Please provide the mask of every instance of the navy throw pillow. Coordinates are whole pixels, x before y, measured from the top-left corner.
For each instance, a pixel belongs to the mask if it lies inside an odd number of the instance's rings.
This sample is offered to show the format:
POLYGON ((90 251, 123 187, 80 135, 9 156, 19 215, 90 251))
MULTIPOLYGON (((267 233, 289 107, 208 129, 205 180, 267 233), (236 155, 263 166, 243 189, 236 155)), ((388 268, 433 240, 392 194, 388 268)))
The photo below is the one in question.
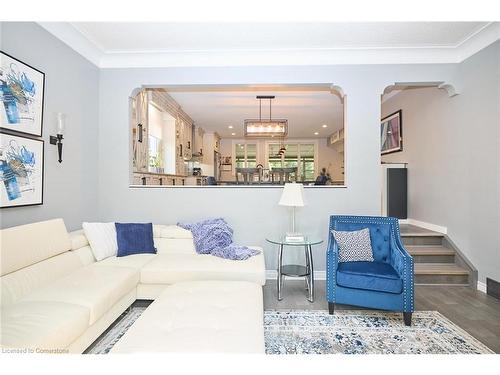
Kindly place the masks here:
POLYGON ((153 228, 152 223, 148 223, 144 224, 140 223, 115 223, 117 238, 118 249, 117 252, 117 257, 121 257, 130 255, 148 253, 156 254, 156 250, 154 246, 153 235, 153 228))

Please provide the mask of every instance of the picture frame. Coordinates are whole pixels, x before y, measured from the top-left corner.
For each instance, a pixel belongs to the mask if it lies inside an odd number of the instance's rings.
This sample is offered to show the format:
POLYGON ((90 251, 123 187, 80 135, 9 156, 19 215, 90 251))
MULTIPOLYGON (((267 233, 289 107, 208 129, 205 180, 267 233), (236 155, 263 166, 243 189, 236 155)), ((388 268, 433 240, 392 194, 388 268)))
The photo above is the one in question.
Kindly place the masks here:
POLYGON ((43 205, 44 175, 44 141, 40 139, 35 139, 9 133, 0 132, 0 178, 2 183, 0 185, 0 208, 5 208, 40 205, 43 205))
POLYGON ((403 141, 402 114, 402 110, 399 110, 381 119, 380 137, 381 145, 381 154, 383 155, 403 151, 403 141))
POLYGON ((44 98, 45 92, 45 73, 27 64, 0 50, 0 129, 37 137, 41 137, 43 130, 44 98))

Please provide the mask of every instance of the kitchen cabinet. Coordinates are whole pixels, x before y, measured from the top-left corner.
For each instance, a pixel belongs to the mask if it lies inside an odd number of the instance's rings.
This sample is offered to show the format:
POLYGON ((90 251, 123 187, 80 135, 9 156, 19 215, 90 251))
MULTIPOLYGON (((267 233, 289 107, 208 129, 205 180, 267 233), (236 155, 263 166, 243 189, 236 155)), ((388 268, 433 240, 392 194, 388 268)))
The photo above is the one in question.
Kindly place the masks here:
POLYGON ((193 126, 194 132, 193 143, 193 155, 199 156, 203 155, 203 141, 204 133, 205 133, 203 129, 194 125, 193 126))
POLYGON ((146 92, 142 91, 134 97, 130 98, 131 116, 131 122, 130 124, 131 128, 133 168, 133 172, 144 172, 148 171, 148 146, 148 101, 146 92))
POLYGON ((193 125, 183 120, 179 116, 177 117, 176 126, 176 174, 181 175, 186 175, 186 161, 192 159, 193 132, 192 127, 193 125))
POLYGON ((193 142, 192 135, 193 137, 192 124, 184 122, 183 121, 184 133, 184 154, 183 156, 184 160, 189 160, 192 158, 192 154, 193 150, 192 151, 193 142))
POLYGON ((200 186, 207 185, 207 177, 205 176, 187 176, 185 180, 185 184, 189 186, 200 186))
POLYGON ((327 146, 333 148, 338 152, 344 152, 344 130, 343 128, 339 130, 330 135, 327 139, 327 146))
POLYGON ((184 185, 187 172, 187 161, 192 159, 194 150, 194 136, 203 138, 203 131, 196 133, 193 122, 189 117, 167 93, 161 91, 143 90, 129 99, 132 152, 132 170, 133 174, 131 184, 136 185, 184 185), (156 141, 152 146, 156 155, 162 157, 163 164, 168 163, 168 170, 165 169, 165 165, 155 168, 149 168, 150 158, 149 142, 150 138, 156 141), (158 111, 169 115, 169 123, 160 123, 158 111), (163 153, 168 146, 169 154, 163 153), (155 171, 158 176, 153 177, 155 171))
POLYGON ((193 144, 192 135, 192 124, 186 122, 179 117, 178 116, 176 124, 176 132, 177 138, 176 142, 177 146, 177 157, 186 160, 190 160, 192 156, 192 142, 193 144))
POLYGON ((209 165, 213 166, 214 162, 214 152, 220 152, 220 136, 215 132, 213 133, 205 133, 203 139, 203 151, 204 149, 203 158, 203 163, 209 165))
POLYGON ((187 179, 191 177, 189 177, 174 175, 170 175, 151 173, 133 173, 133 185, 137 185, 156 186, 181 186, 187 184, 187 179))

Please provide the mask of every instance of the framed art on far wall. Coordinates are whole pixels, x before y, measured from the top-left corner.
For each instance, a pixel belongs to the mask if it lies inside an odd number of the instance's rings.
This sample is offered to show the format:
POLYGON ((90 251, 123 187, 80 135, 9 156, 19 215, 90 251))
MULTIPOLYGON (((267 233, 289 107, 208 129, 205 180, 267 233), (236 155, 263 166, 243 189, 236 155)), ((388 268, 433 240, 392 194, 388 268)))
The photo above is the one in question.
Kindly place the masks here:
POLYGON ((44 140, 34 139, 4 133, 0 133, 0 208, 14 207, 34 205, 39 205, 43 204, 44 151, 44 140))
POLYGON ((42 134, 44 95, 45 75, 44 73, 1 51, 0 52, 0 101, 2 102, 0 106, 0 128, 21 133, 40 137, 42 134))
POLYGON ((399 111, 395 112, 381 120, 381 154, 387 154, 404 150, 403 149, 402 128, 402 110, 397 110, 399 111))

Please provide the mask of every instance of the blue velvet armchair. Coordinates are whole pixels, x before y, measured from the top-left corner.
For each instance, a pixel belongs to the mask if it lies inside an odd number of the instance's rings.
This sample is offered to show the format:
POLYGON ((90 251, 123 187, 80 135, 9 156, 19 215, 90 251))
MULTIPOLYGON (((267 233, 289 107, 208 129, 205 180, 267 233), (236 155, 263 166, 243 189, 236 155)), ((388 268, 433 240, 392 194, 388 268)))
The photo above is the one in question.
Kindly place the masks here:
POLYGON ((398 220, 390 217, 348 216, 338 216, 332 215, 330 219, 327 255, 327 296, 330 314, 334 313, 335 303, 402 312, 405 325, 410 326, 412 313, 414 309, 414 269, 413 260, 402 244, 398 220), (342 231, 353 231, 365 228, 369 228, 374 262, 338 262, 338 247, 331 230, 342 231))

